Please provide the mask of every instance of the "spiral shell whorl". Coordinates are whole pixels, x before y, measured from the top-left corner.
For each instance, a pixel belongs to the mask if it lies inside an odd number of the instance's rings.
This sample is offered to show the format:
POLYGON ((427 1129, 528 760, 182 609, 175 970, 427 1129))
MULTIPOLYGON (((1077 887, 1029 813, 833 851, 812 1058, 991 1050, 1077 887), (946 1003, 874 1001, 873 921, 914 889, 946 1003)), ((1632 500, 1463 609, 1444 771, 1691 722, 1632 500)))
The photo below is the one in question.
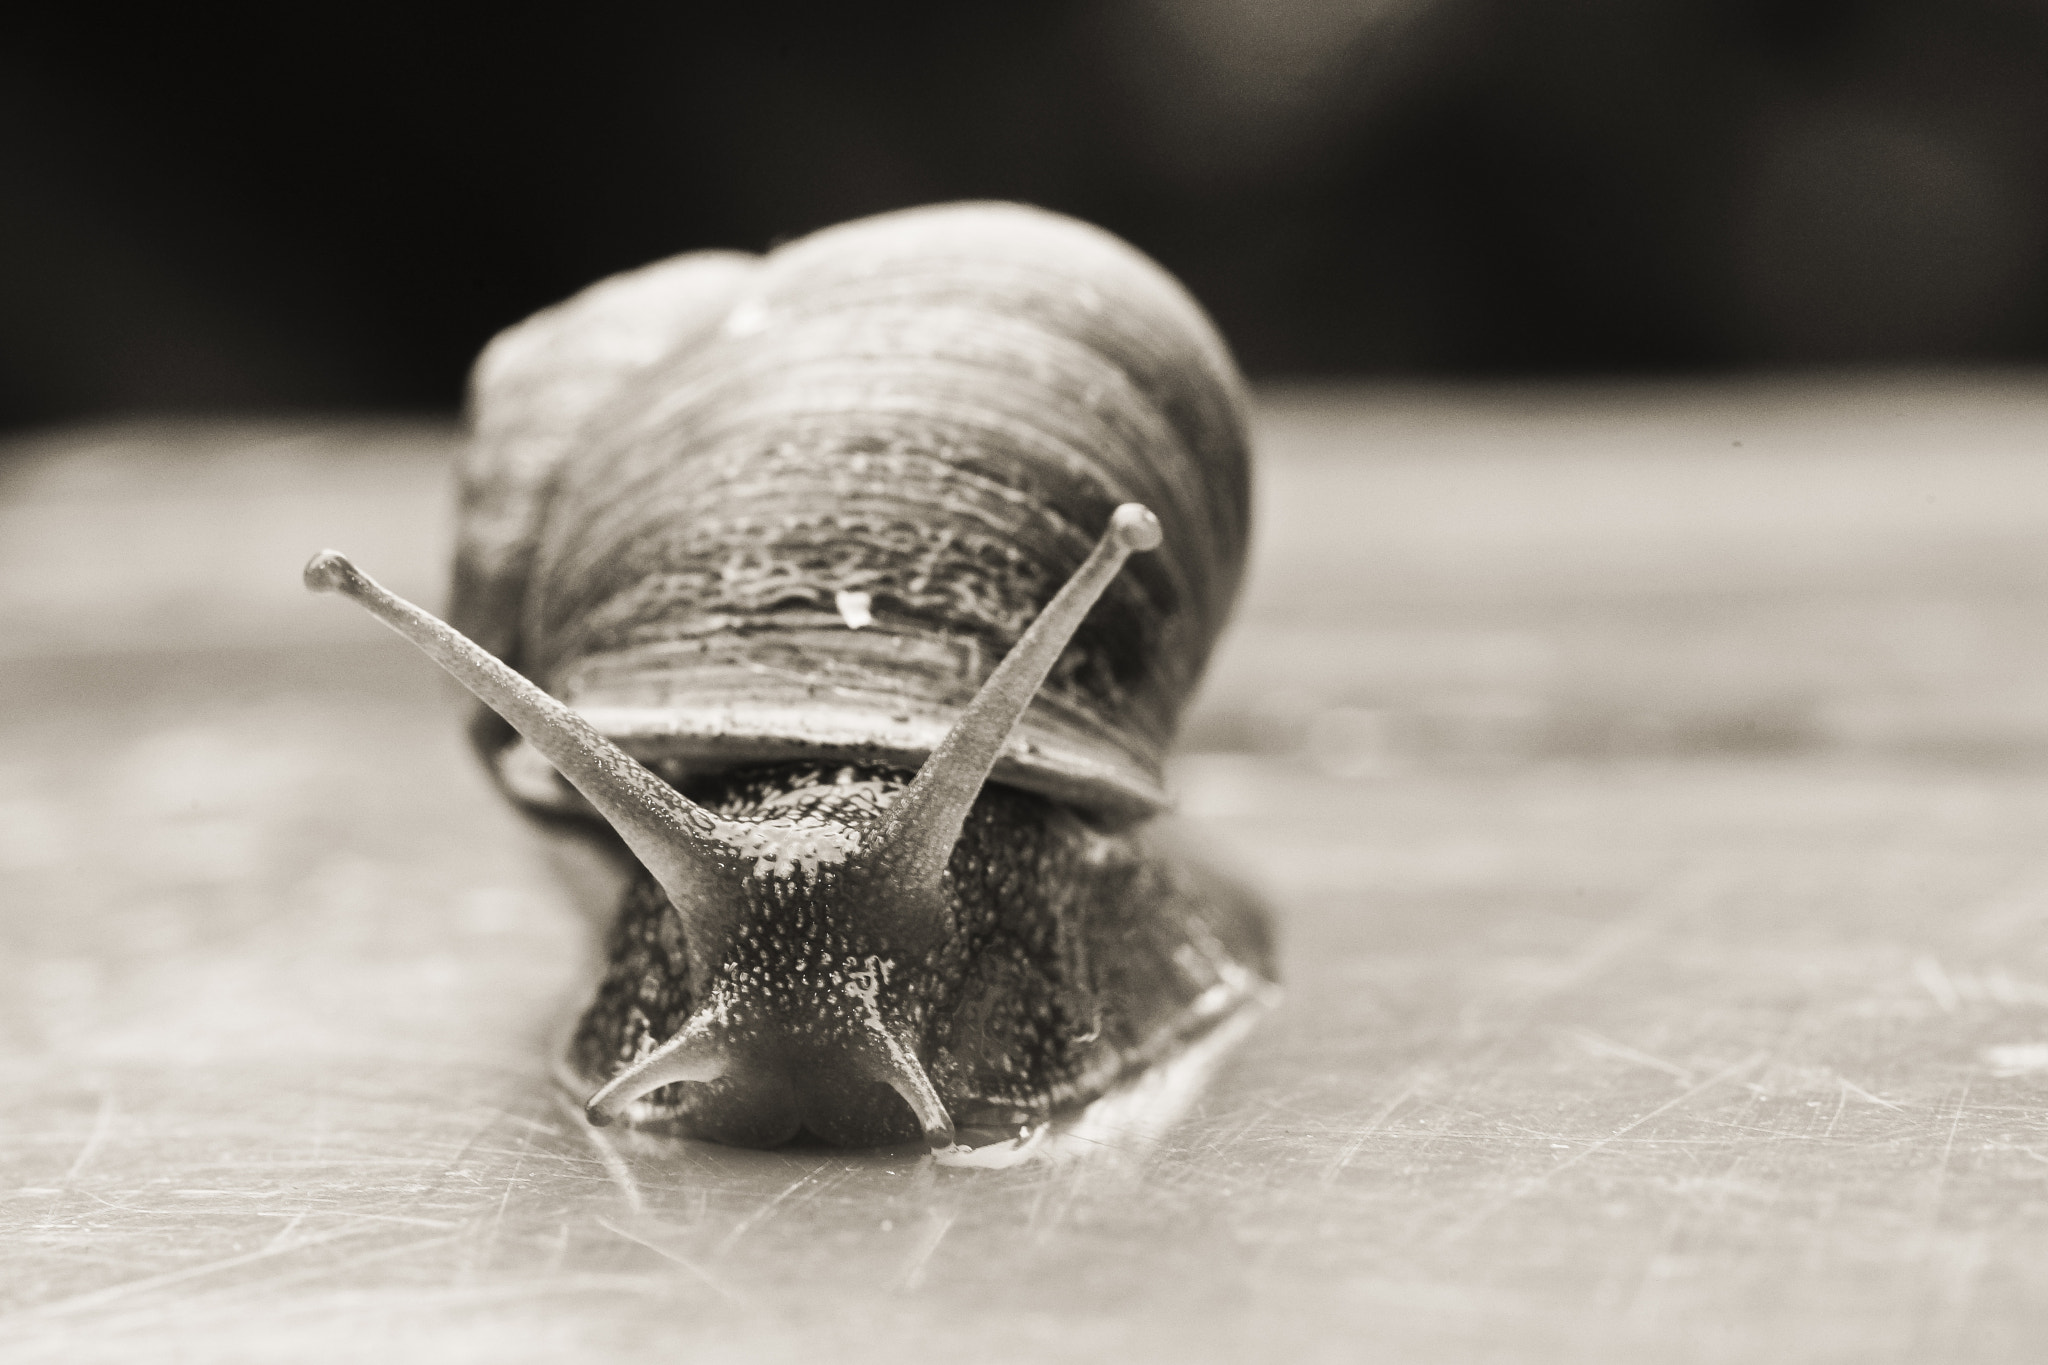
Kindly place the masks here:
POLYGON ((554 476, 525 581, 519 666, 635 753, 701 766, 805 755, 917 761, 1085 555, 1118 503, 1143 502, 1159 513, 1164 547, 1127 568, 1060 660, 997 777, 1110 813, 1142 813, 1160 803, 1160 763, 1237 588, 1248 516, 1242 392, 1227 353, 1192 300, 1157 267, 1111 236, 1052 214, 1005 205, 962 205, 887 215, 820 232, 768 255, 733 296, 720 324, 628 378, 590 417, 554 476))

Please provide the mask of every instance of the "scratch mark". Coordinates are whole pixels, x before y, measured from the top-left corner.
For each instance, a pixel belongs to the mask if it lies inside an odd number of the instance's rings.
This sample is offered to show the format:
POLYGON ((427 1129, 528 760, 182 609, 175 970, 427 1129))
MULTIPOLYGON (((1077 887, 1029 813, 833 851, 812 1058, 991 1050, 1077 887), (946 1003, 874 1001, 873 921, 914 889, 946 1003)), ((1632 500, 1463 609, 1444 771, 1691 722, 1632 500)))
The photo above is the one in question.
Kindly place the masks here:
POLYGON ((811 1181, 828 1163, 821 1163, 810 1171, 796 1177, 791 1183, 736 1224, 720 1242, 717 1251, 722 1256, 743 1236, 772 1212, 776 1208, 811 1181))
MULTIPOLYGON (((573 1126, 582 1130, 586 1138, 594 1148, 610 1179, 621 1192, 630 1211, 636 1216, 644 1212, 644 1199, 630 1168, 605 1134, 583 1121, 582 1116, 572 1111, 573 1126)), ((558 1095, 557 1104, 568 1110, 568 1101, 558 1095)))
POLYGON ((1713 1087, 1754 1069, 1767 1059, 1768 1052, 1759 1050, 1743 1060, 1731 1065, 1712 1077, 1695 1085, 1653 1110, 1569 1157, 1552 1168, 1549 1174, 1553 1175, 1578 1163, 1634 1130, 1713 1087))
POLYGON ((560 1136, 560 1129, 553 1125, 518 1114, 498 1106, 491 1106, 501 1118, 535 1132, 551 1137, 560 1136))
POLYGON ((1949 1131, 1934 1176, 1927 1214, 1931 1233, 1945 1194, 1945 1188, 1957 1133, 1966 1108, 1972 1082, 1966 1079, 1958 1096, 1949 1131))
POLYGON ((1588 935, 1574 954, 1536 994, 1538 999, 1561 994, 1594 977, 1649 938, 1666 923, 1684 917, 1704 907, 1723 888, 1720 874, 1700 869, 1681 876, 1675 882, 1648 894, 1633 913, 1588 935))
POLYGON ((289 1247, 279 1248, 272 1244, 258 1250, 125 1282, 7 1315, 0 1322, 26 1316, 55 1316, 90 1309, 131 1297, 315 1246, 336 1241, 368 1231, 364 1227, 349 1226, 303 1239, 289 1247))
POLYGON ((286 1224, 265 1246, 264 1251, 271 1252, 283 1249, 288 1243, 290 1238, 303 1221, 306 1215, 303 1211, 292 1216, 286 1224))
POLYGON ((1903 1107, 1896 1103, 1882 1098, 1837 1073, 1837 1079, 1845 1094, 1853 1094, 1866 1101, 1899 1112, 1904 1112, 1903 1107))
POLYGON ((107 1208, 130 1213, 155 1214, 162 1210, 126 1202, 128 1198, 145 1193, 138 1189, 116 1191, 117 1198, 108 1198, 90 1190, 80 1191, 84 1196, 107 1208))
POLYGON ((1420 1085, 1420 1078, 1411 1078, 1407 1085, 1368 1120, 1356 1133, 1322 1174, 1319 1183, 1324 1190, 1330 1188, 1361 1150, 1370 1137, 1380 1131, 1394 1112, 1415 1095, 1420 1085))
POLYGON ((59 1184, 65 1186, 72 1183, 92 1159, 107 1133, 114 1108, 114 1099, 111 1091, 103 1091, 101 1095, 93 1125, 84 1144, 71 1165, 60 1179, 59 1184))
POLYGON ((501 1239, 505 1214, 514 1182, 508 1181, 495 1212, 489 1232, 485 1239, 483 1254, 486 1259, 496 1247, 501 1239))
POLYGON ((744 1298, 693 1260, 645 1236, 629 1227, 601 1216, 595 1221, 610 1231, 649 1250, 689 1271, 721 1297, 734 1304, 743 1306, 746 1302, 744 1298))
POLYGON ((1586 1051, 1597 1056, 1606 1056, 1630 1062, 1666 1073, 1687 1085, 1693 1084, 1696 1077, 1693 1071, 1586 1029, 1578 1028, 1569 1031, 1574 1040, 1586 1051))
POLYGON ((242 1173, 297 1170, 322 1170, 344 1165, 353 1170, 392 1166, 428 1166, 440 1164, 440 1158, 433 1156, 406 1157, 402 1156, 385 1157, 347 1153, 318 1159, 267 1160, 199 1162, 180 1167, 188 1175, 227 1169, 242 1173))
POLYGON ((1838 1093, 1838 1102, 1824 1135, 1824 1140, 1832 1140, 1841 1117, 1845 1109, 1849 1093, 1846 1080, 1838 1075, 1837 1080, 1842 1083, 1838 1093))
POLYGON ((1240 1117, 1226 1127, 1219 1123, 1204 1139, 1200 1150, 1218 1153, 1225 1151, 1231 1146, 1248 1140, 1286 1103, 1280 1096, 1266 1097, 1258 1103, 1245 1106, 1240 1117))
POLYGON ((957 1212, 948 1212, 942 1215, 936 1210, 929 1210, 926 1217, 926 1223, 918 1242, 913 1248, 898 1279, 898 1287, 905 1291, 913 1291, 922 1286, 930 1260, 958 1217, 957 1212))
MULTIPOLYGON (((505 1186, 480 1255, 487 1260, 501 1242, 504 1220, 510 1197, 515 1188, 527 1183, 521 1175, 532 1149, 531 1132, 521 1135, 518 1149, 510 1172, 505 1177, 505 1186)), ((535 1124, 532 1128, 548 1131, 535 1124)))
POLYGON ((365 1220, 439 1229, 456 1228, 461 1226, 460 1220, 422 1218, 422 1217, 347 1210, 342 1212, 344 1216, 352 1220, 365 1220))
POLYGON ((1520 1182, 1514 1190, 1493 1200, 1464 1219, 1441 1232, 1435 1240, 1439 1242, 1456 1241, 1512 1203, 1541 1191, 1552 1179, 1635 1130, 1707 1091, 1755 1068, 1767 1059, 1768 1053, 1760 1050, 1737 1062, 1553 1165, 1541 1175, 1520 1182))
MULTIPOLYGON (((393 1243, 344 1254, 335 1261, 315 1260, 311 1264, 267 1274, 258 1281, 193 1292, 179 1299, 181 1306, 204 1302, 218 1311, 251 1301, 267 1306, 275 1303, 279 1291, 314 1280, 343 1283, 368 1266, 453 1244, 463 1239, 460 1232, 393 1243)), ((427 1289, 421 1297, 430 1302, 451 1293, 445 1288, 427 1289)), ((141 1305, 128 1311, 147 1315, 152 1322, 160 1317, 161 1311, 141 1305)))

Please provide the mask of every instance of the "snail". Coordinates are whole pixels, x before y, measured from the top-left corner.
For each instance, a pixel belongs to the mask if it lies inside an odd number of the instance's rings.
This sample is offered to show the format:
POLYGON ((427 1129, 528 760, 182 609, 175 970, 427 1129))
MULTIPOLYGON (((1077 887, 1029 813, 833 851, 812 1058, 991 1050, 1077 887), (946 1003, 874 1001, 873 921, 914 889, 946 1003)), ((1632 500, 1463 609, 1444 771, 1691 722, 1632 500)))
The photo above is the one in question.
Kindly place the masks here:
POLYGON ((308 563, 307 586, 353 596, 479 697, 470 737, 501 787, 534 821, 600 849, 620 871, 606 969, 560 1063, 592 1121, 745 1146, 772 1146, 801 1135, 847 1147, 921 1141, 942 1152, 975 1135, 1023 1133, 1138 1076, 1269 994, 1275 973, 1266 908, 1174 842, 1161 764, 1239 585, 1249 516, 1245 396, 1229 353, 1197 305, 1160 267, 1103 230, 1021 205, 961 204, 907 210, 828 228, 759 256, 697 252, 606 280, 497 336, 475 366, 450 624, 390 594, 332 550, 308 563))

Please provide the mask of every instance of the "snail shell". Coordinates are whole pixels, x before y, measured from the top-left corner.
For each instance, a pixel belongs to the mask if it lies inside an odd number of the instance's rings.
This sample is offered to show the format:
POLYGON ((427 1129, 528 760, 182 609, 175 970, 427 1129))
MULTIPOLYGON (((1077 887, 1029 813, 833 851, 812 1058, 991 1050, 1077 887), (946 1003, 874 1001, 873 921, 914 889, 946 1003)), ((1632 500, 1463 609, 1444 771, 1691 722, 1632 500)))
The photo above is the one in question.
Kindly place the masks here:
MULTIPOLYGON (((997 765, 994 778, 1123 821, 1165 806, 1161 763, 1240 583, 1249 511, 1244 402, 1232 360, 1196 305, 1171 279, 1116 238, 1066 218, 1012 206, 978 205, 891 214, 822 231, 757 260, 725 253, 688 256, 605 282, 499 337, 477 365, 453 622, 578 710, 631 754, 697 772, 772 759, 841 758, 915 768, 1089 549, 1114 506, 1142 502, 1162 521, 1163 548, 1131 564, 1077 633, 997 765)), ((517 753, 505 760, 515 779, 535 766, 517 753)))
POLYGON ((307 567, 309 586, 347 592, 418 643, 484 700, 471 734, 507 793, 547 825, 582 830, 625 868, 606 974, 569 1047, 568 1080, 589 1088, 592 1119, 763 1146, 804 1131, 843 1144, 1013 1131, 1099 1095, 1267 993, 1273 974, 1265 908, 1170 840, 1161 762, 1238 588, 1249 516, 1245 402, 1232 360, 1197 305, 1158 267, 1107 233, 1050 213, 1009 205, 958 205, 894 213, 822 231, 765 255, 691 254, 605 281, 494 339, 475 367, 451 631, 326 552, 307 567))

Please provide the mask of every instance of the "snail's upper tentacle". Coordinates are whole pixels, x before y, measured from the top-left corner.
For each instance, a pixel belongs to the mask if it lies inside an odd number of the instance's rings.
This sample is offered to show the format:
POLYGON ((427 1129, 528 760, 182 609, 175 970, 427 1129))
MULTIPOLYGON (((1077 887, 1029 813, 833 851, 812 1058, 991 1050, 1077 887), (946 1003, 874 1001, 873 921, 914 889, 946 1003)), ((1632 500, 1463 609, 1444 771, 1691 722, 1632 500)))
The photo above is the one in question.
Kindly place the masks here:
POLYGON ((420 649, 511 724, 595 806, 678 904, 685 904, 730 856, 711 815, 597 732, 586 720, 435 616, 383 588, 337 551, 327 550, 313 556, 303 575, 310 590, 344 592, 420 649))
POLYGON ((870 839, 871 874, 883 877, 900 892, 937 898, 939 883, 968 812, 990 772, 1045 679, 1089 611, 1132 553, 1155 549, 1162 539, 1159 521, 1150 510, 1138 503, 1119 505, 1093 551, 1002 660, 953 727, 921 767, 914 782, 890 807, 870 839))

